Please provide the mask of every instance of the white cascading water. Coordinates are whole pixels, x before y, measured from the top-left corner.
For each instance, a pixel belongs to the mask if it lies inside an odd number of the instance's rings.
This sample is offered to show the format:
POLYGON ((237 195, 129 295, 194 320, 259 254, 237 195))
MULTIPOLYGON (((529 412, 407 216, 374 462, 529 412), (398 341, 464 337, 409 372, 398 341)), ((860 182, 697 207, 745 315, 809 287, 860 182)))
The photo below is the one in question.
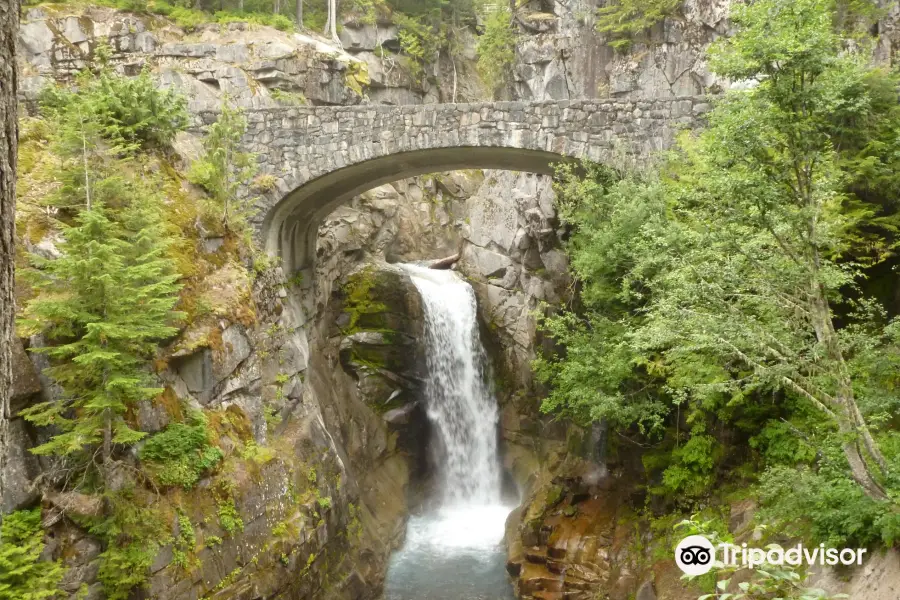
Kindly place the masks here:
POLYGON ((478 331, 475 294, 470 285, 452 271, 430 269, 413 265, 403 265, 421 295, 424 304, 427 375, 424 393, 427 413, 433 432, 440 492, 433 512, 410 517, 404 547, 393 556, 386 581, 385 598, 389 600, 427 599, 431 600, 484 599, 500 600, 513 597, 504 572, 505 554, 502 544, 505 520, 512 507, 501 503, 501 474, 496 442, 498 417, 497 405, 485 373, 485 355, 478 331))
POLYGON ((476 317, 476 300, 472 288, 451 271, 408 267, 424 303, 427 375, 425 393, 427 414, 439 441, 436 460, 441 478, 442 500, 445 505, 471 505, 480 506, 498 503, 500 498, 500 475, 496 443, 497 421, 498 417, 496 403, 488 387, 484 372, 485 358, 479 335, 476 317))

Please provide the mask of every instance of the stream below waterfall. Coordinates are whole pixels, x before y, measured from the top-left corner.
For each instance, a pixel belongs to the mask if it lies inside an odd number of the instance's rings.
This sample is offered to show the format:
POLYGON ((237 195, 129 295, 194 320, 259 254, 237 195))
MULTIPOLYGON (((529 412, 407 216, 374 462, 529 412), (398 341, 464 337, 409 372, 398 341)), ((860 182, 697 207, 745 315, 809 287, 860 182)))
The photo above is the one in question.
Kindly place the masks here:
POLYGON ((386 579, 384 600, 512 600, 514 596, 505 572, 506 551, 502 541, 505 521, 513 506, 503 502, 501 491, 501 470, 497 447, 498 410, 485 369, 486 357, 479 335, 475 295, 470 285, 452 271, 434 270, 412 265, 403 265, 422 297, 425 315, 426 358, 427 374, 425 385, 426 411, 434 436, 429 445, 437 479, 436 496, 426 503, 427 508, 409 518, 404 544, 391 558, 386 579))

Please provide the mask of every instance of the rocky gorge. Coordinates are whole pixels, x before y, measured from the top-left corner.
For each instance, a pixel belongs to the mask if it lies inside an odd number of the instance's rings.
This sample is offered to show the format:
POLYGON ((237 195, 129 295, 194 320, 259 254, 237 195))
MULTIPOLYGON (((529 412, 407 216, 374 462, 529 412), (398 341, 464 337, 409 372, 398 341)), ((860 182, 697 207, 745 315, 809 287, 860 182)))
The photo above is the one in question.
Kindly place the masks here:
MULTIPOLYGON (((422 507, 435 474, 428 447, 433 434, 423 403, 425 316, 422 296, 399 263, 442 261, 472 285, 498 409, 498 451, 509 489, 515 488, 519 503, 505 523, 506 571, 516 596, 525 599, 687 600, 700 594, 683 583, 672 560, 651 553, 649 539, 663 536, 639 513, 646 496, 641 446, 611 438, 601 423, 586 429, 539 411, 545 391, 530 367, 539 350, 552 344, 538 329, 538 313, 571 302, 578 284, 570 274, 551 176, 502 171, 471 170, 429 174, 374 187, 328 215, 317 232, 315 273, 301 279, 272 261, 237 254, 226 237, 196 232, 197 255, 205 266, 192 291, 207 309, 161 349, 157 375, 165 391, 156 401, 142 403, 130 417, 140 430, 155 435, 199 412, 205 415, 224 456, 222 467, 189 490, 170 488, 159 496, 169 540, 157 550, 144 588, 134 590, 131 598, 178 599, 379 598, 392 553, 403 544, 408 518, 422 507)), ((341 48, 320 36, 243 23, 205 24, 187 32, 168 19, 102 7, 72 8, 50 4, 25 10, 19 41, 21 64, 20 104, 33 115, 42 89, 52 82, 69 82, 92 61, 99 45, 108 44, 112 68, 127 77, 149 68, 157 85, 182 93, 194 122, 226 101, 246 110, 295 105, 419 104, 476 101, 487 94, 475 67, 477 32, 465 31, 459 55, 429 57, 424 78, 405 67, 403 58, 379 49, 400 49, 398 25, 347 18, 340 32, 341 48)), ((594 27, 592 0, 533 0, 521 4, 512 81, 502 96, 514 100, 675 98, 715 93, 730 85, 711 76, 703 54, 710 41, 729 32, 728 0, 685 0, 677 15, 660 21, 626 52, 615 50, 594 27)), ((60 558, 68 569, 61 586, 72 597, 105 598, 98 558, 104 546, 87 524, 103 511, 99 499, 73 491, 54 492, 53 461, 27 452, 48 434, 18 418, 12 421, 11 493, 2 498, 3 512, 40 505, 48 558, 60 558)), ((889 550, 853 573, 823 573, 822 581, 855 599, 888 600, 900 595, 900 558, 889 550)), ((30 352, 46 342, 36 335, 15 346, 13 413, 56 393, 44 356, 30 352)), ((185 170, 203 150, 200 128, 176 135, 171 164, 185 170)), ((23 247, 48 258, 58 255, 56 234, 22 223, 23 247)), ((736 499, 728 523, 735 535, 752 537, 754 504, 736 499)), ((893 61, 895 9, 880 22, 879 60, 893 61)), ((257 180, 246 184, 246 194, 266 184, 257 180)), ((178 183, 189 198, 196 193, 186 181, 178 183)))

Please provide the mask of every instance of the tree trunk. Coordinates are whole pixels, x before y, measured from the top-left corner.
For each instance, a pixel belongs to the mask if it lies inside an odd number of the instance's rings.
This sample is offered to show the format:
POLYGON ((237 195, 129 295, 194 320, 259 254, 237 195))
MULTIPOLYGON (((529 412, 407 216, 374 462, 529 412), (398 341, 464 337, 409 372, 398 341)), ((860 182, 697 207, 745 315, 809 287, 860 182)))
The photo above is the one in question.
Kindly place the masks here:
POLYGON ((103 431, 102 454, 102 463, 106 469, 111 464, 112 452, 112 416, 110 408, 105 408, 103 417, 104 421, 103 431))
POLYGON ((296 16, 298 28, 303 29, 303 0, 296 0, 296 16))
POLYGON ((335 44, 340 45, 340 41, 337 32, 337 0, 328 0, 328 15, 324 34, 331 39, 335 44))
POLYGON ((825 348, 827 354, 835 366, 834 375, 837 380, 836 406, 832 407, 838 422, 839 431, 842 437, 842 448, 851 470, 852 476, 869 497, 879 500, 886 500, 888 496, 876 477, 876 471, 870 463, 874 461, 886 476, 887 463, 871 434, 856 403, 852 383, 831 318, 830 307, 822 284, 815 284, 811 295, 810 310, 812 323, 819 341, 825 348))
POLYGON ((6 460, 8 455, 8 439, 9 405, 12 386, 12 347, 14 331, 15 302, 14 289, 15 194, 17 150, 17 70, 15 54, 19 16, 19 0, 0 0, 0 500, 2 500, 5 489, 6 460))

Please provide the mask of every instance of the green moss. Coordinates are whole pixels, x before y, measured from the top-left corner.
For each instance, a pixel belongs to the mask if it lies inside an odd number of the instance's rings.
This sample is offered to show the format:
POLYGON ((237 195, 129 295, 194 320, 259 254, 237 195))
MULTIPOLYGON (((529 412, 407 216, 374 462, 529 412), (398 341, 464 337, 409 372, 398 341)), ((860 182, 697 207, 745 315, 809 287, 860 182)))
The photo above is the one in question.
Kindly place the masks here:
POLYGON ((562 499, 564 495, 564 490, 561 486, 555 485, 551 485, 548 489, 546 495, 546 507, 551 508, 557 505, 562 499))
POLYGON ((283 91, 276 88, 269 91, 272 99, 281 104, 289 106, 304 106, 310 103, 303 93, 283 91))
POLYGON ((363 330, 363 323, 372 323, 366 317, 382 313, 387 309, 386 304, 373 300, 373 291, 377 284, 377 278, 374 267, 368 266, 349 277, 343 288, 344 298, 344 310, 349 317, 348 323, 343 330, 345 336, 363 330))
POLYGON ((345 75, 345 82, 347 86, 360 96, 365 96, 365 88, 371 85, 371 80, 368 71, 368 65, 363 62, 351 61, 347 67, 345 75))

